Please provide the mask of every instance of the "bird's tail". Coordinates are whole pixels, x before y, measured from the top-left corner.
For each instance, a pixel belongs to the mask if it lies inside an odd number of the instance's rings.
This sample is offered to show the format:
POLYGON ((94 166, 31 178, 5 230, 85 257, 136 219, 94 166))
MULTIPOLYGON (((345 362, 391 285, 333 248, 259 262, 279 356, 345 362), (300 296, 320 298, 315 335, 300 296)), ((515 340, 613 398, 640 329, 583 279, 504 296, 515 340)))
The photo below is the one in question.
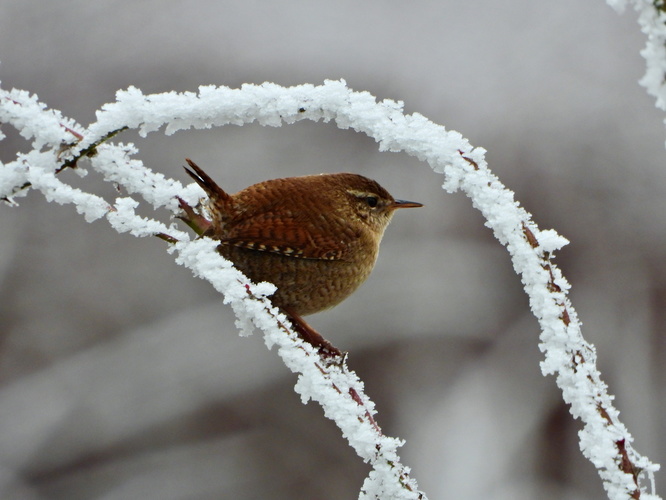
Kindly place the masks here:
POLYGON ((230 195, 221 188, 197 165, 190 159, 186 157, 186 161, 192 170, 184 167, 185 170, 207 194, 212 201, 217 202, 225 203, 230 199, 230 195))

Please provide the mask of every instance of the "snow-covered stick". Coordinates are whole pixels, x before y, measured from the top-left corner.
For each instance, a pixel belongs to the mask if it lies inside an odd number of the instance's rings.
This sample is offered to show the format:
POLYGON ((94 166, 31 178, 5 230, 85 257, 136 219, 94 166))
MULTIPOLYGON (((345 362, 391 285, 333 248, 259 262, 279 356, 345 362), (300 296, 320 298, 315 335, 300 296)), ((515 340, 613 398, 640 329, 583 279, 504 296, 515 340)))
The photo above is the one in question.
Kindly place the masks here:
MULTIPOLYGON (((252 123, 275 126, 304 119, 333 121, 341 128, 350 128, 375 138, 381 151, 403 151, 429 163, 434 171, 445 175, 443 186, 447 191, 463 190, 481 212, 498 240, 507 248, 530 300, 530 307, 541 324, 542 373, 554 374, 573 415, 584 423, 579 440, 584 454, 597 467, 609 497, 614 500, 636 498, 655 500, 654 485, 649 493, 645 484, 659 467, 633 450, 631 436, 621 421, 596 367, 596 350, 582 338, 579 320, 567 296, 569 285, 551 259, 554 252, 568 242, 552 230, 541 231, 509 191, 488 169, 482 148, 474 148, 458 133, 435 124, 418 114, 403 115, 402 103, 386 100, 378 103, 368 92, 352 92, 343 81, 328 81, 320 86, 307 85, 285 88, 273 84, 245 85, 238 90, 224 87, 201 87, 198 93, 144 95, 135 87, 117 93, 117 102, 105 105, 70 153, 75 156, 112 131, 125 127, 135 128, 144 135, 165 126, 167 135, 183 129, 252 123)), ((235 310, 241 331, 247 331, 252 323, 264 331, 267 344, 277 344, 280 354, 290 368, 300 374, 296 389, 304 400, 312 398, 321 403, 327 416, 334 419, 358 454, 374 466, 361 492, 361 498, 422 498, 395 452, 401 441, 382 436, 372 418, 374 410, 355 375, 343 367, 327 366, 293 335, 278 312, 264 299, 271 289, 252 284, 214 251, 214 243, 205 239, 193 241, 171 233, 173 227, 161 231, 174 237, 177 261, 213 283, 235 310)), ((152 172, 128 157, 134 152, 132 147, 100 144, 91 162, 94 169, 155 205, 174 209, 174 192, 191 202, 200 194, 193 185, 185 188, 152 172)), ((108 217, 114 226, 122 219, 124 228, 133 228, 133 201, 116 202, 108 217)), ((149 234, 148 223, 142 219, 134 229, 138 235, 149 234)))
POLYGON ((176 262, 191 269, 195 275, 210 281, 232 307, 238 318, 237 324, 242 334, 249 334, 254 326, 263 329, 267 346, 277 345, 279 354, 290 369, 299 375, 296 389, 305 404, 310 398, 320 403, 326 416, 334 420, 359 456, 373 467, 358 498, 377 499, 427 499, 409 475, 409 468, 402 465, 396 450, 404 443, 401 439, 384 436, 374 418, 374 403, 363 393, 363 384, 345 364, 333 364, 324 358, 310 345, 302 341, 293 331, 286 318, 265 298, 276 289, 269 283, 254 284, 216 252, 217 243, 207 238, 192 241, 187 233, 154 220, 138 216, 135 212, 139 202, 130 197, 121 197, 110 203, 98 196, 83 192, 62 182, 55 174, 69 166, 76 166, 79 159, 89 156, 94 170, 102 174, 105 180, 123 186, 130 194, 138 194, 156 208, 163 207, 177 210, 176 195, 193 202, 201 196, 201 189, 192 184, 186 187, 147 168, 139 161, 130 158, 137 150, 131 145, 103 144, 112 134, 126 126, 95 135, 88 130, 82 130, 77 144, 70 143, 66 134, 56 135, 55 131, 63 126, 60 113, 48 110, 33 97, 21 92, 6 93, 0 89, 0 116, 5 122, 16 126, 26 139, 33 139, 35 150, 25 155, 18 155, 17 160, 0 166, 0 198, 15 206, 14 196, 23 195, 30 189, 39 190, 48 200, 63 204, 72 204, 90 222, 105 217, 118 232, 129 232, 137 237, 160 235, 174 244, 168 250, 177 252, 176 262), (49 134, 57 137, 49 142, 38 139, 49 134), (2 108, 3 102, 9 110, 2 108))
POLYGON ((646 72, 640 81, 641 85, 645 87, 648 94, 656 98, 656 107, 666 112, 666 2, 662 0, 607 0, 607 3, 617 11, 622 12, 630 3, 638 13, 638 22, 642 32, 647 36, 646 44, 641 54, 646 61, 646 72))

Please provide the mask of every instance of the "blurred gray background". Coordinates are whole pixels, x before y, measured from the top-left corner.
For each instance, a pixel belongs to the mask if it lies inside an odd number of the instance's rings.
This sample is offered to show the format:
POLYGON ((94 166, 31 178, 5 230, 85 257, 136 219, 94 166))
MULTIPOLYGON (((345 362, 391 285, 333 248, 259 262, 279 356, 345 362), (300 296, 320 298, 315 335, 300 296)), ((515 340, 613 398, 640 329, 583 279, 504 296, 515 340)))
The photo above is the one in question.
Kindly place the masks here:
MULTIPOLYGON (((288 85, 344 78, 352 88, 405 102, 406 111, 421 113, 487 149, 490 167, 516 195, 542 229, 554 228, 572 241, 556 259, 573 286, 571 297, 584 324, 585 337, 597 346, 602 373, 640 452, 666 464, 664 409, 666 298, 666 179, 663 116, 637 82, 645 70, 639 51, 645 44, 632 11, 619 16, 601 0, 545 2, 438 1, 236 2, 204 0, 64 1, 4 0, 0 5, 0 77, 3 88, 24 88, 85 126, 103 103, 113 101, 115 91, 133 85, 147 93, 197 90, 197 86, 271 82, 288 85)), ((4 499, 355 499, 368 471, 315 404, 302 405, 292 389, 295 378, 263 344, 261 337, 238 338, 232 315, 212 288, 172 262, 162 241, 118 235, 102 221, 89 225, 69 207, 48 204, 34 191, 15 208, 0 206, 0 496, 4 499)), ((505 252, 463 195, 442 192, 442 178, 405 154, 379 153, 373 139, 328 124, 302 122, 276 129, 254 125, 140 138, 129 132, 116 140, 137 143, 145 165, 186 182, 181 166, 185 157, 193 158, 230 192, 266 178, 350 170, 376 179, 398 197, 424 202, 425 208, 399 213, 387 232, 375 273, 356 295, 335 309, 309 318, 339 348, 351 351, 350 361, 378 406, 378 420, 387 434, 407 439, 401 455, 430 499, 605 499, 596 471, 578 452, 577 429, 552 379, 540 376, 539 330, 505 252)), ((5 125, 0 160, 9 161, 30 147, 5 125)), ((81 182, 69 171, 62 177, 112 199, 118 194, 93 174, 81 182)), ((656 480, 663 496, 666 483, 661 473, 656 480)))

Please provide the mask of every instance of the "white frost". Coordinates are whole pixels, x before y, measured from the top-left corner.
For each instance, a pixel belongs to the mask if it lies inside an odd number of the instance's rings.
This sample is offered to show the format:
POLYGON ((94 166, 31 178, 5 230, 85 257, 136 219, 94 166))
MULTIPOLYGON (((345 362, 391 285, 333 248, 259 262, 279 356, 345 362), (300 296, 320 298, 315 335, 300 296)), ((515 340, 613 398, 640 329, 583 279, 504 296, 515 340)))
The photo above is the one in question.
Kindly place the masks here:
MULTIPOLYGON (((34 138, 35 147, 50 146, 45 152, 35 151, 16 159, 0 179, 0 193, 11 193, 26 179, 49 200, 71 204, 90 221, 105 216, 111 225, 119 231, 145 237, 162 231, 179 240, 169 249, 176 254, 176 262, 191 269, 194 274, 209 281, 236 313, 241 334, 249 334, 255 327, 263 331, 266 345, 275 347, 288 368, 299 374, 296 389, 304 402, 312 399, 320 403, 326 416, 334 420, 356 453, 373 467, 358 498, 367 499, 425 499, 396 452, 403 441, 383 435, 374 421, 374 404, 364 395, 362 381, 344 366, 327 365, 309 344, 302 342, 286 324, 286 318, 265 299, 276 289, 268 283, 254 284, 216 252, 216 242, 205 238, 191 240, 176 228, 136 215, 138 201, 130 197, 118 198, 112 207, 100 198, 63 185, 54 175, 59 162, 57 151, 75 129, 84 139, 70 149, 72 156, 123 126, 136 129, 143 135, 163 128, 168 135, 179 130, 256 122, 273 127, 303 119, 333 121, 341 128, 350 128, 374 138, 382 151, 403 151, 429 163, 433 171, 444 174, 443 187, 448 191, 462 190, 482 214, 498 240, 507 247, 542 330, 540 349, 544 352, 543 372, 554 374, 573 415, 582 420, 581 449, 598 470, 611 499, 626 499, 636 487, 632 477, 618 468, 623 458, 617 444, 621 442, 628 459, 642 471, 638 477, 651 480, 658 467, 631 447, 632 437, 618 418, 618 414, 596 367, 596 352, 583 338, 577 316, 567 296, 569 286, 550 256, 568 242, 552 230, 540 231, 512 194, 487 167, 484 149, 472 147, 462 135, 433 123, 420 114, 403 115, 403 103, 389 100, 379 102, 367 92, 354 92, 342 81, 327 81, 321 86, 306 85, 284 88, 274 84, 244 85, 239 90, 222 87, 201 87, 198 93, 145 95, 135 88, 117 92, 117 102, 105 105, 97 114, 97 121, 85 130, 62 119, 59 113, 48 111, 28 94, 17 92, 12 100, 0 100, 0 117, 18 128, 25 137, 34 138)), ((192 185, 185 187, 145 167, 141 162, 130 157, 136 152, 132 145, 100 144, 90 166, 106 180, 123 186, 131 194, 137 194, 154 207, 176 210, 176 194, 191 202, 201 195, 200 189, 192 185)), ((657 499, 641 483, 641 498, 657 499)))
POLYGON ((646 44, 640 55, 646 60, 646 71, 639 83, 646 88, 647 93, 656 98, 656 107, 666 112, 666 13, 655 6, 658 2, 650 0, 607 0, 608 4, 618 12, 623 12, 628 3, 633 4, 634 8, 638 13, 638 22, 642 32, 646 35, 646 44))

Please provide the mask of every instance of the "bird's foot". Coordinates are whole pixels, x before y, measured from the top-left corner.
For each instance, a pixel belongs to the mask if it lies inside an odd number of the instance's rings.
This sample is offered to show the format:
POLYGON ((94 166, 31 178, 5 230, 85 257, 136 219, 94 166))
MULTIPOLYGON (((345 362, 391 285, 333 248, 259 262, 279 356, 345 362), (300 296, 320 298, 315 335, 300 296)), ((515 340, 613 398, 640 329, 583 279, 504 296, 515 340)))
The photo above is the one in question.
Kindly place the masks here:
POLYGON ((340 350, 327 340, 318 332, 313 328, 299 315, 288 309, 284 309, 295 331, 302 339, 317 349, 322 358, 329 360, 333 363, 342 363, 346 357, 346 353, 340 350))

